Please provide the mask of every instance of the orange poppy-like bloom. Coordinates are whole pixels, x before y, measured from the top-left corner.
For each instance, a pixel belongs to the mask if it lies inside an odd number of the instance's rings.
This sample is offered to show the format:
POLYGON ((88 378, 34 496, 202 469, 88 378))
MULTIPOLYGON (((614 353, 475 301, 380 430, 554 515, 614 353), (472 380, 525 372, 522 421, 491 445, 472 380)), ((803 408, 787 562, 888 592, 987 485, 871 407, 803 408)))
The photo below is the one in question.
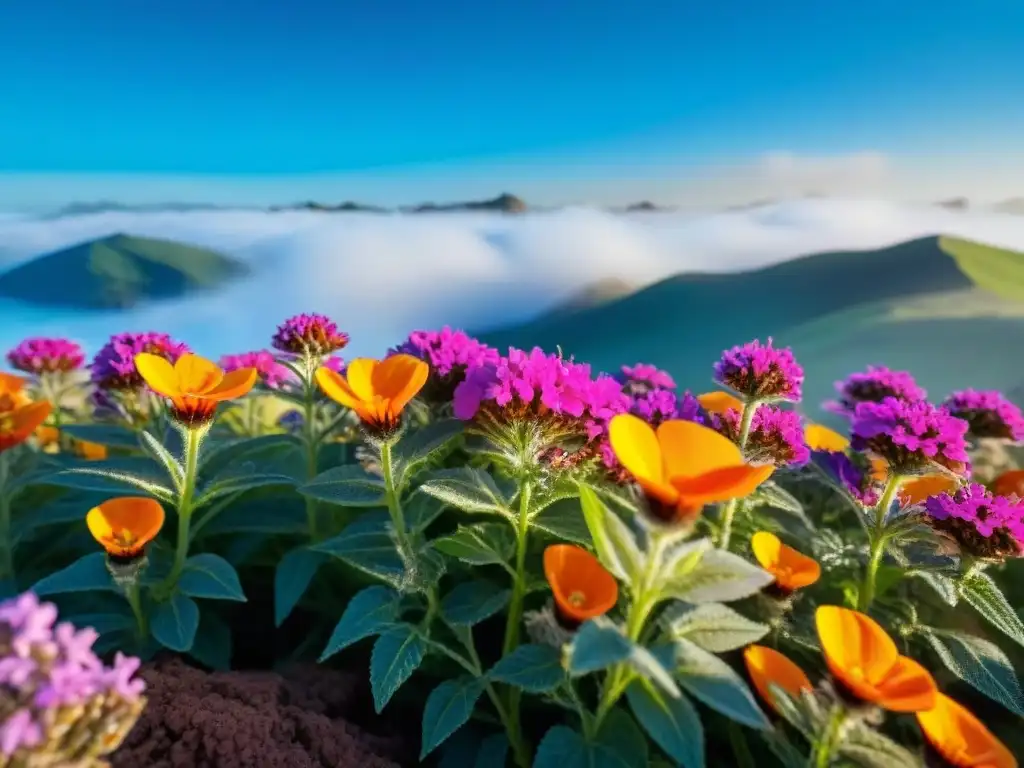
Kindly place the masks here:
POLYGON ((108 451, 107 447, 101 444, 82 440, 75 440, 72 444, 77 455, 86 460, 90 461, 103 460, 108 457, 108 451))
POLYGON ((751 645, 744 650, 744 661, 750 678, 762 700, 777 712, 777 707, 771 687, 776 686, 793 698, 799 698, 802 692, 813 690, 813 685, 801 668, 780 652, 768 647, 757 645, 751 645))
POLYGON ((808 424, 804 430, 804 436, 807 446, 813 451, 841 452, 846 450, 850 443, 848 438, 829 428, 818 424, 808 424))
POLYGON ((991 491, 995 494, 1001 496, 1011 496, 1015 495, 1024 499, 1024 469, 1005 471, 994 479, 991 484, 991 491))
POLYGON ((25 379, 6 373, 0 373, 0 451, 6 450, 24 442, 40 427, 50 414, 52 407, 48 401, 31 401, 24 391, 25 379))
POLYGON ((165 513, 161 504, 150 497, 118 497, 104 502, 87 512, 86 522, 91 534, 104 548, 111 558, 124 561, 134 560, 142 555, 145 547, 159 532, 165 520, 165 513))
POLYGON ((818 562, 781 542, 778 536, 768 531, 758 531, 751 539, 751 545, 754 555, 761 567, 774 576, 776 588, 787 593, 812 585, 820 578, 821 568, 818 562))
POLYGON ((908 506, 920 504, 930 497, 944 493, 953 492, 959 484, 956 478, 950 475, 942 474, 932 474, 911 479, 901 486, 898 495, 900 502, 903 506, 908 506))
POLYGON ((697 399, 702 408, 709 413, 722 415, 731 409, 742 413, 744 406, 744 402, 737 397, 727 392, 721 391, 716 391, 697 395, 697 399))
POLYGON ((938 753, 955 768, 1018 768, 1018 762, 1009 749, 986 728, 971 712, 955 701, 940 693, 933 708, 916 714, 918 722, 927 740, 938 753))
POLYGON ((544 572, 551 588, 559 617, 569 626, 576 626, 586 621, 603 615, 614 607, 618 598, 618 585, 613 576, 604 568, 593 554, 575 545, 561 544, 546 547, 543 558, 544 572))
POLYGON ((928 710, 935 706, 938 688, 931 674, 917 662, 899 654, 895 643, 878 623, 863 613, 836 606, 822 606, 817 609, 815 617, 817 631, 824 656, 829 669, 838 682, 857 698, 894 712, 919 712, 928 710))
POLYGON ((256 382, 258 374, 255 368, 242 368, 226 373, 212 361, 193 354, 184 354, 173 364, 163 357, 148 353, 140 353, 134 357, 136 368, 151 390, 171 401, 173 417, 180 423, 191 426, 201 425, 212 420, 218 403, 242 397, 250 391, 256 382))
POLYGON ((340 404, 354 411, 368 429, 381 434, 394 431, 399 426, 403 410, 425 385, 429 374, 429 365, 419 358, 405 354, 395 354, 381 361, 365 358, 354 359, 348 365, 345 376, 325 367, 319 368, 316 373, 317 382, 326 395, 340 404))
POLYGON ((774 469, 773 465, 751 465, 746 463, 738 446, 720 433, 696 423, 680 420, 667 421, 658 426, 657 431, 646 422, 630 413, 613 416, 609 426, 609 437, 612 449, 620 462, 633 476, 652 502, 652 514, 668 523, 691 520, 705 504, 722 502, 747 496, 771 476, 774 469))

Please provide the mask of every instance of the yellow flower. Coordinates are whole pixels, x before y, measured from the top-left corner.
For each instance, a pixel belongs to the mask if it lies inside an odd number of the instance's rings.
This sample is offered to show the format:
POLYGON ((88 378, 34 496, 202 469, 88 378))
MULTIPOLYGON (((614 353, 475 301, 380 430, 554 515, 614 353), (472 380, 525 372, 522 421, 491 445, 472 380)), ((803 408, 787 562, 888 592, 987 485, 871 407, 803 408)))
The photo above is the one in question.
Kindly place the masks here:
POLYGON ((190 426, 197 426, 212 420, 218 403, 242 397, 250 391, 256 382, 258 374, 255 368, 243 368, 226 373, 212 361, 193 354, 183 354, 173 365, 163 357, 148 353, 140 353, 134 357, 137 370, 150 388, 170 401, 174 418, 181 423, 190 426))

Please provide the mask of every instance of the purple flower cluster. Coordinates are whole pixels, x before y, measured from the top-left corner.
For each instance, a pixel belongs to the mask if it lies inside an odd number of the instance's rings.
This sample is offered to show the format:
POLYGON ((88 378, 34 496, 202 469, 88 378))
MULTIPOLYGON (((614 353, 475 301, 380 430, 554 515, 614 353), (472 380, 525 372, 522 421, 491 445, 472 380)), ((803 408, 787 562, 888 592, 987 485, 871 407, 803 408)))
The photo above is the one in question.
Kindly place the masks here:
POLYGON ((802 387, 804 379, 804 371, 796 361, 790 348, 774 348, 770 337, 766 345, 757 340, 726 350, 714 367, 714 380, 749 399, 766 400, 784 400, 798 403, 802 396, 802 387))
POLYGON ((147 333, 123 333, 115 335, 98 352, 90 365, 92 382, 101 389, 123 390, 141 388, 144 383, 136 368, 134 359, 137 354, 146 353, 158 355, 174 363, 181 355, 191 352, 187 345, 175 342, 168 334, 149 332, 147 333))
MULTIPOLYGON (((796 412, 765 404, 758 407, 752 418, 744 451, 748 460, 754 463, 770 463, 778 467, 798 467, 807 464, 810 458, 810 450, 805 441, 802 421, 796 412)), ((713 427, 726 436, 738 443, 741 423, 741 414, 731 409, 724 414, 712 418, 713 427)))
POLYGON ((345 347, 349 341, 349 336, 338 329, 336 324, 324 315, 314 314, 300 314, 287 319, 278 328, 272 339, 272 346, 280 351, 294 355, 327 356, 345 347))
POLYGON ((936 471, 937 464, 956 474, 965 475, 969 469, 966 438, 968 423, 954 417, 945 409, 937 407, 926 401, 910 402, 889 396, 879 403, 863 402, 857 405, 853 418, 851 446, 854 450, 867 452, 885 460, 893 472, 902 475, 928 474, 936 471))
POLYGON ((627 392, 633 396, 655 390, 674 390, 677 386, 671 375, 653 365, 638 362, 635 366, 622 366, 619 374, 616 378, 627 392))
POLYGON ((467 368, 490 364, 497 364, 501 356, 499 352, 460 330, 453 330, 448 325, 438 331, 420 330, 412 332, 406 340, 389 354, 410 354, 429 363, 432 373, 444 377, 454 374, 461 375, 467 368))
POLYGON ((7 359, 12 368, 33 375, 39 375, 57 372, 70 372, 82 367, 85 360, 84 352, 79 344, 64 338, 51 338, 37 337, 24 340, 7 354, 7 359))
POLYGON ((887 398, 894 398, 911 402, 918 402, 924 400, 927 394, 925 390, 918 386, 910 372, 892 370, 883 366, 868 366, 867 371, 854 373, 844 380, 836 383, 835 387, 839 395, 838 400, 825 403, 823 407, 827 410, 851 418, 858 404, 864 402, 880 402, 887 398))
POLYGON ((976 438, 995 438, 1017 442, 1024 441, 1024 415, 1019 407, 1007 399, 998 390, 980 391, 972 389, 966 389, 952 394, 942 405, 953 415, 968 422, 969 426, 969 435, 976 438))
POLYGON ((980 484, 972 483, 949 494, 942 494, 931 497, 925 501, 925 511, 931 524, 957 541, 962 550, 976 557, 992 558, 1019 557, 1024 549, 1024 500, 993 495, 980 484))
POLYGON ((814 451, 812 455, 812 462, 822 470, 837 485, 848 493, 852 498, 865 507, 873 507, 878 503, 884 490, 883 484, 874 478, 868 458, 862 454, 849 455, 843 452, 814 451))
POLYGON ((220 361, 221 368, 226 372, 232 371, 244 368, 252 368, 256 369, 262 382, 270 389, 277 389, 294 376, 287 368, 279 363, 272 353, 264 350, 223 356, 220 361))
MULTIPOLYGON (((75 718, 103 718, 94 728, 84 729, 76 722, 75 739, 81 739, 83 733, 94 733, 97 741, 119 731, 122 739, 138 716, 144 703, 141 697, 146 684, 136 676, 141 661, 118 653, 112 667, 105 667, 91 648, 98 634, 91 628, 77 630, 70 622, 57 623, 57 608, 52 604, 39 602, 33 593, 24 593, 19 597, 0 603, 0 714, 0 753, 9 759, 16 754, 26 757, 37 752, 56 758, 61 756, 60 740, 65 734, 50 732, 51 724, 61 721, 63 711, 76 712, 75 718)), ((98 752, 105 753, 118 746, 114 743, 98 752)))

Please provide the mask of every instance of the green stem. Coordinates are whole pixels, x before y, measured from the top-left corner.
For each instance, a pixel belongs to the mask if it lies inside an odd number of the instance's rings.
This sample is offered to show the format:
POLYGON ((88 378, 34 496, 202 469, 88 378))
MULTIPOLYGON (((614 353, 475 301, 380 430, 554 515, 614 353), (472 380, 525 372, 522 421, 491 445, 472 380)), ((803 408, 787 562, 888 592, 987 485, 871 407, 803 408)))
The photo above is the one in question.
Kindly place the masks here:
POLYGON ((839 741, 839 737, 846 717, 846 713, 842 706, 837 706, 832 713, 826 730, 822 738, 817 744, 809 764, 809 768, 826 768, 830 765, 832 756, 839 741))
POLYGON ((147 635, 147 629, 145 616, 142 610, 140 587, 137 578, 132 584, 125 589, 125 597, 131 608, 136 621, 137 635, 140 642, 144 641, 147 635))
POLYGON ((166 589, 172 588, 176 583, 183 569, 189 551, 191 518, 193 511, 193 499, 197 481, 198 460, 200 444, 208 429, 204 428, 190 428, 185 431, 185 452, 184 475, 181 492, 179 496, 177 512, 178 518, 178 530, 175 556, 172 568, 165 581, 161 586, 166 589))
MULTIPOLYGON (((724 550, 728 549, 730 542, 733 523, 739 504, 739 499, 735 498, 729 501, 723 511, 718 548, 724 550)), ((751 401, 744 404, 738 437, 738 442, 741 452, 745 449, 753 418, 759 406, 758 401, 751 401)))
MULTIPOLYGON (((519 497, 519 508, 516 531, 516 561, 512 593, 505 633, 502 657, 507 656, 514 651, 519 644, 526 588, 526 556, 528 547, 529 515, 532 487, 529 481, 524 481, 521 486, 519 497)), ((508 720, 507 729, 510 743, 523 745, 520 715, 521 690, 513 687, 508 690, 508 720)), ((522 768, 529 768, 529 756, 524 746, 516 756, 516 763, 522 768)))
MULTIPOLYGON (((316 389, 312 381, 306 381, 305 386, 304 420, 303 425, 305 446, 306 450, 307 477, 310 481, 318 474, 319 462, 319 443, 315 431, 315 423, 316 389)), ((318 507, 316 500, 306 495, 305 502, 308 530, 311 541, 317 542, 319 538, 318 507)))
POLYGON ((884 533, 885 519, 895 497, 904 480, 901 475, 894 475, 889 478, 882 496, 875 508, 875 516, 873 528, 869 531, 870 541, 870 554, 863 583, 858 595, 858 610, 864 612, 869 609, 874 599, 878 572, 884 552, 886 541, 884 533))
POLYGON ((7 484, 9 477, 9 469, 8 456, 5 451, 0 451, 0 579, 9 578, 14 579, 13 550, 13 543, 11 535, 11 508, 10 497, 7 492, 7 484))
POLYGON ((392 446, 391 442, 384 442, 380 449, 380 461, 385 487, 386 502, 392 522, 401 557, 405 561, 412 556, 407 539, 407 531, 398 491, 395 484, 394 477, 392 446))

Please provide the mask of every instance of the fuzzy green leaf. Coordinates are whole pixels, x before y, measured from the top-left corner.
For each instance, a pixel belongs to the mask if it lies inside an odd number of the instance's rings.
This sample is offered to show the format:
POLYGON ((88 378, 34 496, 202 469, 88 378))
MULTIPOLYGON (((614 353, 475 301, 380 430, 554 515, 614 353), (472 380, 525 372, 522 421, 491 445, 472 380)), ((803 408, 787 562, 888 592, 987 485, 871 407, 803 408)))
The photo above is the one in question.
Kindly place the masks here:
POLYGON ((371 686, 376 712, 380 713, 401 685, 405 683, 420 665, 428 645, 414 626, 402 624, 390 628, 377 638, 371 656, 370 672, 371 686))
POLYGON ((630 684, 626 692, 627 700, 634 715, 653 741, 684 768, 704 768, 704 731, 699 715, 689 699, 684 696, 676 698, 666 697, 648 681, 640 679, 630 684))
POLYGON ((757 642, 769 632, 769 626, 748 619, 725 605, 718 603, 707 603, 699 606, 689 606, 682 604, 673 604, 666 612, 665 621, 673 637, 688 640, 713 653, 721 653, 738 649, 757 642))
POLYGON ((359 465, 342 465, 328 470, 297 489, 300 494, 317 500, 348 507, 378 507, 385 505, 385 488, 383 480, 367 473, 359 465))
POLYGON ((1024 717, 1024 695, 1011 661, 999 647, 987 640, 960 632, 925 627, 923 633, 933 649, 947 668, 962 680, 993 700, 998 702, 1019 716, 1024 717))
POLYGON ((364 588, 350 600, 334 630, 326 647, 319 660, 321 662, 356 642, 391 628, 399 616, 400 600, 398 593, 387 587, 377 585, 364 588))
POLYGON ((998 586, 988 574, 981 572, 973 572, 962 579, 959 583, 960 596, 970 604, 995 627, 1017 643, 1024 646, 1024 625, 998 586))
POLYGON ((191 597, 246 602, 246 598, 241 586, 238 575, 233 566, 218 555, 207 553, 191 556, 186 562, 178 582, 178 588, 180 592, 191 597))
POLYGON ((492 680, 520 688, 531 693, 543 693, 553 690, 565 679, 566 673, 561 663, 561 652, 552 646, 535 644, 527 644, 520 646, 509 655, 499 660, 487 675, 492 680))
POLYGON ((642 564, 642 556, 635 536, 623 520, 607 508, 590 487, 580 485, 580 502, 584 518, 588 528, 598 557, 606 568, 621 581, 631 583, 640 572, 642 564))
POLYGON ((566 541, 585 546, 591 546, 593 542, 588 526, 581 512, 580 502, 578 498, 578 490, 574 487, 574 497, 559 500, 546 507, 531 519, 531 526, 559 540, 566 541))
POLYGON ((470 513, 511 515, 509 508, 515 490, 510 488, 502 489, 494 478, 487 472, 481 469, 469 467, 461 467, 436 471, 429 474, 418 490, 439 499, 454 508, 470 513))
POLYGON ((687 640, 677 640, 673 643, 674 665, 672 669, 676 679, 683 688, 706 705, 738 723, 756 729, 766 729, 771 726, 745 682, 729 665, 718 657, 687 640))
POLYGON ((649 768, 648 746, 643 734, 630 716, 620 709, 614 709, 608 715, 600 731, 590 743, 578 732, 565 726, 556 726, 548 730, 538 747, 532 768, 649 768))
POLYGON ((158 605, 151 619, 151 633, 158 642, 171 650, 186 653, 192 648, 199 624, 200 616, 198 605, 190 598, 178 592, 167 602, 158 605))
POLYGON ((433 545, 438 551, 472 565, 506 565, 515 549, 515 539, 512 530, 508 524, 503 522, 475 524, 470 526, 460 526, 453 534, 434 540, 433 545))
POLYGON ((397 586, 402 580, 405 574, 405 567, 398 553, 392 533, 391 521, 387 512, 374 512, 365 514, 350 524, 337 536, 314 545, 311 549, 337 557, 363 571, 397 586))
POLYGON ((698 604, 713 602, 730 602, 748 597, 773 582, 773 577, 767 572, 738 555, 723 550, 711 550, 704 553, 698 565, 685 576, 669 578, 663 585, 663 595, 689 603, 698 604))
POLYGON ((499 612, 507 605, 511 595, 511 590, 501 588, 488 581, 468 581, 459 584, 444 597, 441 606, 442 616, 447 623, 457 626, 472 626, 481 622, 499 612))
POLYGON ((274 584, 275 626, 280 627, 305 593, 317 572, 326 559, 326 555, 304 545, 290 551, 283 556, 276 569, 274 584))
POLYGON ((74 592, 97 591, 117 591, 107 567, 105 553, 97 552, 83 556, 68 566, 38 581, 31 589, 38 597, 74 592))
POLYGON ((423 715, 422 728, 422 746, 419 760, 422 760, 468 721, 486 685, 483 679, 464 676, 453 680, 445 681, 436 687, 427 698, 423 715))
POLYGON ((464 432, 464 422, 457 419, 443 419, 431 423, 402 437, 395 449, 396 466, 404 481, 408 480, 414 470, 441 452, 464 432))

